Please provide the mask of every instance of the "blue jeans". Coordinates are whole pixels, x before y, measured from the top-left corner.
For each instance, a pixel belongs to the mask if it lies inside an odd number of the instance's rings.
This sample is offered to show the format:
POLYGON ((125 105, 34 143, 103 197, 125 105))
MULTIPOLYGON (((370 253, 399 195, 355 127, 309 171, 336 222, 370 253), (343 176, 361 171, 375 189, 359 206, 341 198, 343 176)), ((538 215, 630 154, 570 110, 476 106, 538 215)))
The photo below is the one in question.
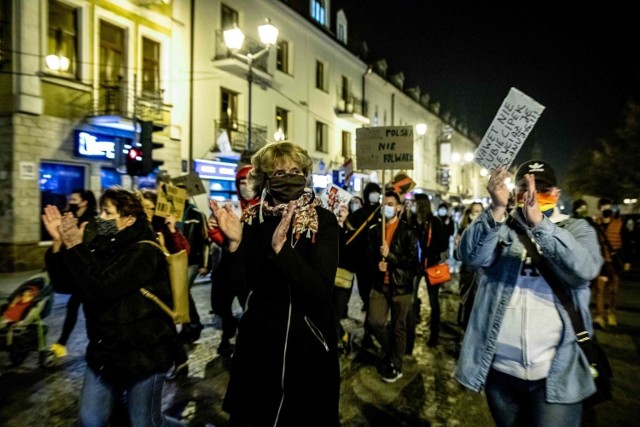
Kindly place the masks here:
POLYGON ((184 426, 184 424, 174 419, 162 415, 161 411, 162 395, 165 374, 154 374, 147 378, 138 382, 123 390, 112 386, 104 382, 94 373, 92 369, 87 367, 80 400, 80 417, 81 425, 89 427, 97 426, 106 426, 110 420, 115 400, 119 398, 123 392, 126 393, 128 406, 129 418, 132 426, 184 426))
POLYGON ((554 425, 566 427, 579 427, 581 422, 582 408, 582 403, 568 404, 546 403, 545 398, 546 379, 534 381, 528 381, 491 369, 488 376, 485 387, 485 392, 490 411, 498 427, 517 426, 549 426, 554 425))

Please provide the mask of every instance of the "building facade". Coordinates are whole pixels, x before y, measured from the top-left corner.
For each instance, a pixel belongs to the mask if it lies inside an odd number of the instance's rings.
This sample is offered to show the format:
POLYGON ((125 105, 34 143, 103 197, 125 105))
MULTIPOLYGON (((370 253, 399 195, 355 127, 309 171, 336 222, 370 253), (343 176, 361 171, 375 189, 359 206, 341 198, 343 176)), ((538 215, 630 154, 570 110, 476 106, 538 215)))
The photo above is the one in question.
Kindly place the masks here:
MULTIPOLYGON (((415 126, 414 170, 406 172, 426 191, 470 199, 481 195, 479 168, 463 156, 474 151, 477 142, 468 136, 463 126, 441 116, 437 105, 417 88, 405 88, 402 73, 387 77, 385 61, 370 63, 352 42, 348 19, 337 0, 259 0, 6 0, 0 3, 0 94, 0 245, 0 271, 14 271, 41 267, 44 252, 50 243, 40 224, 40 214, 47 203, 65 207, 67 195, 75 188, 89 188, 97 195, 112 184, 128 187, 154 187, 159 174, 177 176, 196 170, 205 183, 206 193, 196 198, 200 205, 208 198, 232 199, 235 195, 234 178, 236 165, 247 161, 246 155, 272 141, 289 140, 306 148, 314 161, 314 185, 319 189, 341 177, 342 167, 348 159, 356 159, 356 129, 365 126, 415 126), (153 141, 164 145, 152 155, 165 163, 146 177, 129 177, 123 167, 128 148, 140 141, 140 120, 154 123, 153 141), (276 46, 265 47, 258 35, 258 27, 268 20, 280 30, 276 46), (244 45, 237 51, 228 50, 223 37, 224 30, 239 27, 245 34, 244 45)), ((344 184, 357 193, 367 180, 386 180, 377 171, 357 170, 352 181, 344 184)))

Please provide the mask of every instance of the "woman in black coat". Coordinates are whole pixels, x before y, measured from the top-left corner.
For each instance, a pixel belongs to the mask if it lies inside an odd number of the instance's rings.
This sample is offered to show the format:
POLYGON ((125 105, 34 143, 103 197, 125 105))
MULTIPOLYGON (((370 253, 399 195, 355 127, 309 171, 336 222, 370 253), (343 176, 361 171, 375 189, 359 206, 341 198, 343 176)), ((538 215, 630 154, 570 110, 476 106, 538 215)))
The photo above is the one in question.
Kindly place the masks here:
POLYGON ((320 202, 305 187, 311 172, 311 160, 303 148, 287 142, 268 145, 254 155, 249 179, 258 194, 262 194, 261 203, 246 209, 241 220, 233 214, 230 207, 221 208, 215 201, 211 202, 212 213, 226 237, 227 247, 222 259, 230 265, 232 283, 240 289, 248 286, 251 290, 246 310, 240 320, 230 379, 223 408, 231 414, 231 426, 293 425, 338 426, 339 370, 336 333, 331 300, 338 259, 338 228, 335 215, 320 206, 320 202))
POLYGON ((166 261, 162 252, 141 240, 155 240, 141 203, 137 196, 125 189, 107 189, 100 201, 100 213, 96 225, 98 235, 89 243, 82 243, 83 225, 78 228, 72 214, 61 215, 55 206, 46 206, 43 221, 54 243, 44 258, 54 287, 60 293, 74 292, 81 296, 83 304, 89 341, 87 352, 87 368, 80 401, 80 418, 82 425, 106 425, 110 418, 114 402, 126 392, 131 425, 182 425, 176 421, 161 415, 161 399, 165 373, 172 363, 172 349, 175 344, 176 332, 172 319, 153 302, 142 295, 140 288, 146 288, 171 307, 172 300, 166 261))

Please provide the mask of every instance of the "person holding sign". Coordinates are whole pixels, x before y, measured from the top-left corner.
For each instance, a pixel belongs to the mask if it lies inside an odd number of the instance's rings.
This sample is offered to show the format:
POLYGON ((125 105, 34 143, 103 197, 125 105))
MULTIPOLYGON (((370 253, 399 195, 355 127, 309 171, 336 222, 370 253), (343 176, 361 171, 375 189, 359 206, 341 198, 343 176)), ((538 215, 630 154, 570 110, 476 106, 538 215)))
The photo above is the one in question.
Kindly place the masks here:
POLYGON ((253 155, 249 181, 257 194, 261 195, 260 202, 245 209, 240 219, 229 206, 222 207, 214 200, 210 201, 212 213, 225 237, 224 259, 230 269, 229 284, 237 289, 251 288, 246 310, 239 323, 229 382, 223 406, 230 415, 230 425, 254 426, 275 425, 339 426, 339 362, 332 299, 338 261, 339 231, 335 215, 320 206, 320 201, 307 186, 311 175, 312 161, 305 149, 288 142, 268 144, 253 155))
POLYGON ((383 381, 393 383, 402 377, 402 359, 406 351, 407 316, 413 299, 413 282, 418 260, 418 248, 417 237, 411 226, 399 220, 398 215, 402 206, 399 195, 392 191, 386 191, 384 198, 383 211, 386 221, 383 228, 382 223, 375 223, 368 232, 369 265, 373 273, 373 283, 367 320, 375 337, 381 345, 385 355, 380 368, 383 381), (386 321, 390 311, 391 315, 391 325, 386 321))
POLYGON ((463 385, 477 392, 484 388, 490 411, 498 426, 580 426, 582 402, 596 391, 589 363, 578 342, 568 311, 559 298, 566 295, 592 336, 589 306, 591 280, 596 277, 603 262, 595 231, 586 221, 562 215, 556 205, 560 194, 555 173, 547 161, 532 160, 522 164, 516 172, 516 208, 511 214, 507 210, 510 193, 505 183, 508 173, 501 167, 492 172, 487 187, 492 203, 462 234, 458 253, 462 261, 471 267, 483 269, 483 278, 478 284, 473 310, 464 337, 454 377, 463 385))

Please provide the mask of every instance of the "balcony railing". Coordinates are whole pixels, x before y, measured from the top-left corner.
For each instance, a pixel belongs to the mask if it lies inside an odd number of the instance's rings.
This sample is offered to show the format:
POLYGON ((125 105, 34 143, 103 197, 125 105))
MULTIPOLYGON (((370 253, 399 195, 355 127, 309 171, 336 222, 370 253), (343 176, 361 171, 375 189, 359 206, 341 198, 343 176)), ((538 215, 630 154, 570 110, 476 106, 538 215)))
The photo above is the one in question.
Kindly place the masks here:
MULTIPOLYGON (((221 30, 217 30, 215 40, 215 53, 214 60, 220 60, 232 58, 238 60, 226 46, 224 42, 223 35, 221 30)), ((243 55, 259 52, 264 46, 258 41, 247 36, 245 36, 243 47, 237 52, 243 55)), ((254 60, 252 64, 253 68, 260 70, 270 75, 268 68, 269 53, 267 52, 266 54, 254 60)))
POLYGON ((164 122, 165 114, 170 111, 169 106, 163 103, 163 96, 164 90, 160 90, 153 92, 146 91, 139 95, 135 96, 129 92, 128 87, 124 81, 113 85, 102 85, 98 91, 98 97, 93 99, 90 116, 118 116, 124 118, 132 119, 134 116, 140 119, 152 121, 160 123, 164 122))
POLYGON ((336 109, 337 113, 341 114, 345 113, 350 114, 357 114, 365 117, 367 113, 366 109, 366 101, 364 107, 363 106, 362 99, 358 98, 351 93, 345 94, 342 87, 337 87, 337 105, 336 109))
MULTIPOLYGON (((224 151, 224 147, 218 146, 218 139, 224 130, 227 132, 230 145, 233 151, 240 153, 247 149, 248 135, 248 123, 237 120, 232 121, 226 120, 215 120, 215 137, 214 146, 220 151, 224 151)), ((251 150, 257 150, 263 147, 267 142, 267 126, 251 125, 251 150)))

